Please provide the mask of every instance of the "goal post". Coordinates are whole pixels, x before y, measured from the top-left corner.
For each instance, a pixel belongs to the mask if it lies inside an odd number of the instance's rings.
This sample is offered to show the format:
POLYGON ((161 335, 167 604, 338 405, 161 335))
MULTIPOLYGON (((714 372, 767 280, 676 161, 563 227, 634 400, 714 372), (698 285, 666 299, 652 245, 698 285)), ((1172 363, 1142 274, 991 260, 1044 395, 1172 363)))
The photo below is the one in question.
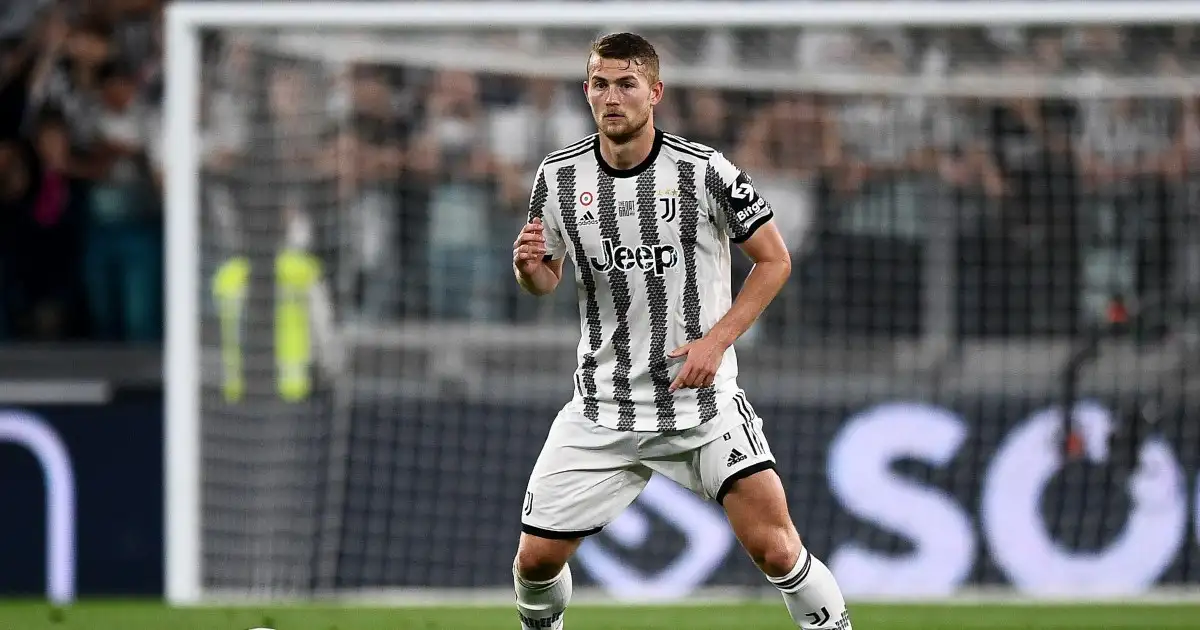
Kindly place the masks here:
MULTIPOLYGON (((793 42, 801 29, 920 29, 926 34, 978 28, 1200 26, 1200 4, 1165 0, 1093 2, 952 1, 811 2, 215 2, 170 4, 166 16, 165 185, 166 230, 165 581, 167 601, 182 606, 227 597, 262 600, 387 592, 470 594, 504 586, 495 573, 513 544, 523 482, 555 409, 565 398, 579 329, 572 313, 544 301, 532 315, 498 292, 496 243, 467 242, 430 223, 424 207, 449 212, 502 197, 528 166, 496 168, 486 189, 450 183, 430 202, 430 184, 390 181, 348 201, 345 180, 361 185, 357 145, 370 143, 348 131, 346 68, 366 65, 421 75, 407 98, 435 84, 440 70, 562 81, 581 79, 586 41, 553 46, 555 33, 599 33, 621 29, 705 35, 703 44, 664 54, 662 72, 669 89, 730 91, 724 110, 747 122, 776 98, 783 118, 807 120, 809 98, 881 97, 889 113, 920 109, 920 114, 883 114, 924 149, 958 142, 958 119, 929 112, 1026 97, 1111 101, 1125 96, 1154 105, 1200 97, 1200 75, 1187 66, 1167 77, 1124 72, 1069 76, 1018 73, 997 61, 952 74, 804 65, 794 59, 760 64, 721 52, 740 32, 765 32, 793 42), (211 177, 204 155, 214 141, 202 133, 212 83, 222 83, 229 108, 241 107, 238 166, 211 177), (240 78, 230 79, 204 39, 237 33, 240 78), (407 277, 409 246, 439 232, 448 244, 439 252, 415 254, 421 278, 407 277), (274 124, 256 103, 290 98, 299 125, 274 124), (375 221, 403 251, 376 243, 359 220, 375 221), (386 316, 368 314, 371 290, 385 292, 386 316), (381 274, 368 279, 340 269, 371 264, 381 274), (273 84, 276 69, 297 68, 293 83, 273 84), (371 204, 381 198, 394 208, 373 219, 371 204)), ((760 341, 747 340, 746 383, 767 423, 793 501, 822 556, 849 576, 852 597, 951 596, 965 588, 1066 588, 1068 593, 1134 595, 1168 573, 1182 582, 1200 576, 1200 558, 1179 549, 1177 520, 1188 517, 1172 495, 1122 540, 1159 541, 1148 557, 1164 566, 1125 571, 1126 583, 1094 583, 1072 566, 1077 582, 1046 585, 1010 559, 991 557, 960 510, 975 510, 981 493, 995 506, 999 486, 977 487, 979 476, 1004 469, 993 456, 1057 457, 1053 451, 1028 452, 1049 416, 1034 414, 1054 396, 1058 364, 1072 334, 972 333, 971 350, 950 351, 972 325, 958 320, 1022 319, 1042 306, 962 302, 963 243, 992 243, 988 234, 956 240, 963 218, 953 210, 965 194, 978 207, 990 204, 983 182, 965 192, 925 181, 888 183, 929 215, 846 202, 849 237, 827 255, 842 276, 815 262, 825 287, 863 272, 888 289, 890 302, 843 301, 814 316, 797 297, 773 310, 760 341), (944 532, 843 496, 870 480, 851 469, 851 448, 884 449, 867 434, 886 419, 929 434, 930 443, 899 444, 897 453, 928 465, 910 476, 933 489, 908 495, 945 509, 944 532), (867 561, 923 544, 941 549, 928 588, 914 586, 901 565, 867 561), (984 418, 996 397, 1015 397, 1018 417, 984 418), (920 236, 868 240, 882 211, 889 231, 920 236), (948 412, 884 404, 913 398, 952 409, 948 412)), ((730 555, 687 555, 689 540, 728 541, 720 520, 667 487, 655 486, 645 505, 581 550, 587 584, 619 597, 673 598, 710 585, 745 595, 758 586, 754 573, 730 555), (642 563, 612 559, 657 537, 667 541, 642 563), (672 509, 691 517, 670 526, 672 509), (709 582, 721 566, 732 578, 709 582)), ((1133 351, 1134 359, 1090 377, 1080 390, 1101 398, 1159 386, 1158 364, 1133 351)), ((1069 502, 1061 535, 1082 547, 1108 544, 1124 523, 1103 508, 1069 502)), ((421 142, 412 131, 402 157, 380 147, 376 158, 406 172, 421 170, 421 142)), ((482 216, 499 233, 521 221, 506 208, 455 219, 461 227, 482 216)), ((418 128, 428 121, 428 106, 391 95, 388 101, 418 128)), ((1083 431, 1099 435, 1125 420, 1094 408, 1083 431)), ((1064 492, 1113 482, 1068 475, 1064 492)), ((1171 448, 1149 441, 1143 456, 1161 464, 1171 448)), ((787 228, 814 248, 809 218, 787 228)), ((1087 309, 1115 296, 1077 289, 1087 309)), ((1176 462, 1180 477, 1198 473, 1194 453, 1176 462)), ((1170 423, 1167 440, 1195 437, 1193 430, 1170 423)), ((483 90, 448 75, 447 91, 483 90)), ((867 108, 846 122, 878 123, 867 108)), ((815 155, 822 145, 810 138, 794 142, 815 155)), ((460 129, 448 126, 442 139, 453 143, 460 129)), ((1152 111, 1148 126, 1171 126, 1152 111)), ((763 178, 791 191, 786 178, 763 178)), ((1046 263, 1059 272, 1075 262, 1046 263)), ((1106 145, 1110 157, 1130 150, 1106 145)))
POLYGON ((164 442, 165 493, 164 500, 165 566, 164 585, 168 601, 178 604, 199 603, 203 595, 201 588, 201 437, 199 308, 202 281, 198 250, 199 238, 199 120, 200 31, 204 24, 189 16, 184 5, 167 7, 164 47, 166 76, 164 133, 170 150, 164 164, 166 227, 165 251, 166 343, 164 358, 166 388, 164 442))

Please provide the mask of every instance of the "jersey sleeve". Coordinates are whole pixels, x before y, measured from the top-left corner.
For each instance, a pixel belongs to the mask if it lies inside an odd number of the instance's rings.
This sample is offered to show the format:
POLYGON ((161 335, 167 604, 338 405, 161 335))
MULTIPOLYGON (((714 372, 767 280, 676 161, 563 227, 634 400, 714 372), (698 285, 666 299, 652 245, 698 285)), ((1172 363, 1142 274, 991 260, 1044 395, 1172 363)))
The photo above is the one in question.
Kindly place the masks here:
POLYGON ((545 172, 545 168, 543 164, 538 168, 535 178, 534 187, 530 198, 527 222, 531 222, 536 218, 540 219, 544 227, 543 233, 546 241, 547 252, 543 260, 551 261, 563 258, 566 252, 566 245, 561 232, 557 200, 551 194, 545 172))
POLYGON ((749 176, 733 164, 719 152, 713 152, 706 166, 704 184, 707 200, 716 217, 717 221, 733 243, 741 243, 750 238, 756 230, 770 221, 773 217, 773 210, 767 200, 760 196, 754 188, 749 176))

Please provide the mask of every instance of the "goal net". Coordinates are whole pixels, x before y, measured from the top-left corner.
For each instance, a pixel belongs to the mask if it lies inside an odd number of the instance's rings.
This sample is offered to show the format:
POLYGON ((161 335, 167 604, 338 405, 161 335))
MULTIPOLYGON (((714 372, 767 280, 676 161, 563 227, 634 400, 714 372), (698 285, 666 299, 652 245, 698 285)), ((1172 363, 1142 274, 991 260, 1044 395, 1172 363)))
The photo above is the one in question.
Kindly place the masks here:
MULTIPOLYGON (((168 589, 172 601, 386 594, 466 598, 508 590, 527 476, 553 417, 569 396, 580 317, 569 285, 542 299, 521 294, 511 276, 511 243, 525 220, 533 172, 544 155, 594 130, 581 88, 589 42, 601 33, 634 29, 658 48, 667 95, 654 114, 660 127, 716 148, 752 175, 792 253, 795 269, 785 289, 737 346, 743 386, 763 419, 805 545, 827 561, 850 598, 951 596, 975 588, 1000 588, 1031 596, 1131 596, 1200 579, 1199 515, 1190 514, 1188 494, 1200 466, 1188 357, 1195 354, 1200 144, 1200 9, 1180 2, 1089 3, 657 3, 175 4, 170 13, 168 83, 170 266, 168 589)), ((678 598, 717 588, 747 598, 770 585, 738 549, 719 510, 667 482, 654 482, 622 518, 585 543, 574 561, 577 584, 617 598, 678 598)), ((751 263, 735 254, 733 276, 744 277, 751 263)))

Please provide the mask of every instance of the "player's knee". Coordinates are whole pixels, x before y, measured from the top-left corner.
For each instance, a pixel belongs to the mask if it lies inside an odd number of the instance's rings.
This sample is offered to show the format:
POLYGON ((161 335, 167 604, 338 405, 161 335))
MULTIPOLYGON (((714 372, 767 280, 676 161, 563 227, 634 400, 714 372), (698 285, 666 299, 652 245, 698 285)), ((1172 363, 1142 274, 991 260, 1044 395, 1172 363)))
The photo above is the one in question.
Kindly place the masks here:
POLYGON ((562 571, 576 545, 573 541, 563 541, 542 539, 533 537, 523 536, 514 563, 514 571, 523 579, 531 581, 550 581, 562 571))
POLYGON ((794 567, 802 552, 802 543, 794 528, 790 527, 772 527, 765 530, 756 540, 748 551, 755 563, 767 576, 780 576, 788 574, 794 567))
POLYGON ((767 575, 776 576, 786 575, 793 569, 800 556, 802 548, 798 538, 772 545, 763 555, 762 568, 767 575))
POLYGON ((518 552, 515 562, 515 570, 522 579, 538 582, 551 580, 561 572, 565 562, 554 557, 546 555, 541 555, 527 550, 523 550, 518 552))

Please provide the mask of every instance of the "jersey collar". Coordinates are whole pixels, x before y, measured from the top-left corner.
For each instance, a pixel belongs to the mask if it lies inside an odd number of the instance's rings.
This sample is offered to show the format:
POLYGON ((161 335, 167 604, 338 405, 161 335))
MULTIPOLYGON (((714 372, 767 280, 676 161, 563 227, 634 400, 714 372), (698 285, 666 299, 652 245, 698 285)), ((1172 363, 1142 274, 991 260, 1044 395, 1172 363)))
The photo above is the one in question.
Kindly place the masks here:
POLYGON ((635 177, 649 168, 658 157, 663 140, 663 131, 655 127, 655 135, 652 149, 646 158, 640 163, 632 168, 623 170, 614 168, 604 160, 600 150, 600 134, 597 135, 593 145, 594 156, 600 168, 607 174, 615 178, 624 178, 635 177))

